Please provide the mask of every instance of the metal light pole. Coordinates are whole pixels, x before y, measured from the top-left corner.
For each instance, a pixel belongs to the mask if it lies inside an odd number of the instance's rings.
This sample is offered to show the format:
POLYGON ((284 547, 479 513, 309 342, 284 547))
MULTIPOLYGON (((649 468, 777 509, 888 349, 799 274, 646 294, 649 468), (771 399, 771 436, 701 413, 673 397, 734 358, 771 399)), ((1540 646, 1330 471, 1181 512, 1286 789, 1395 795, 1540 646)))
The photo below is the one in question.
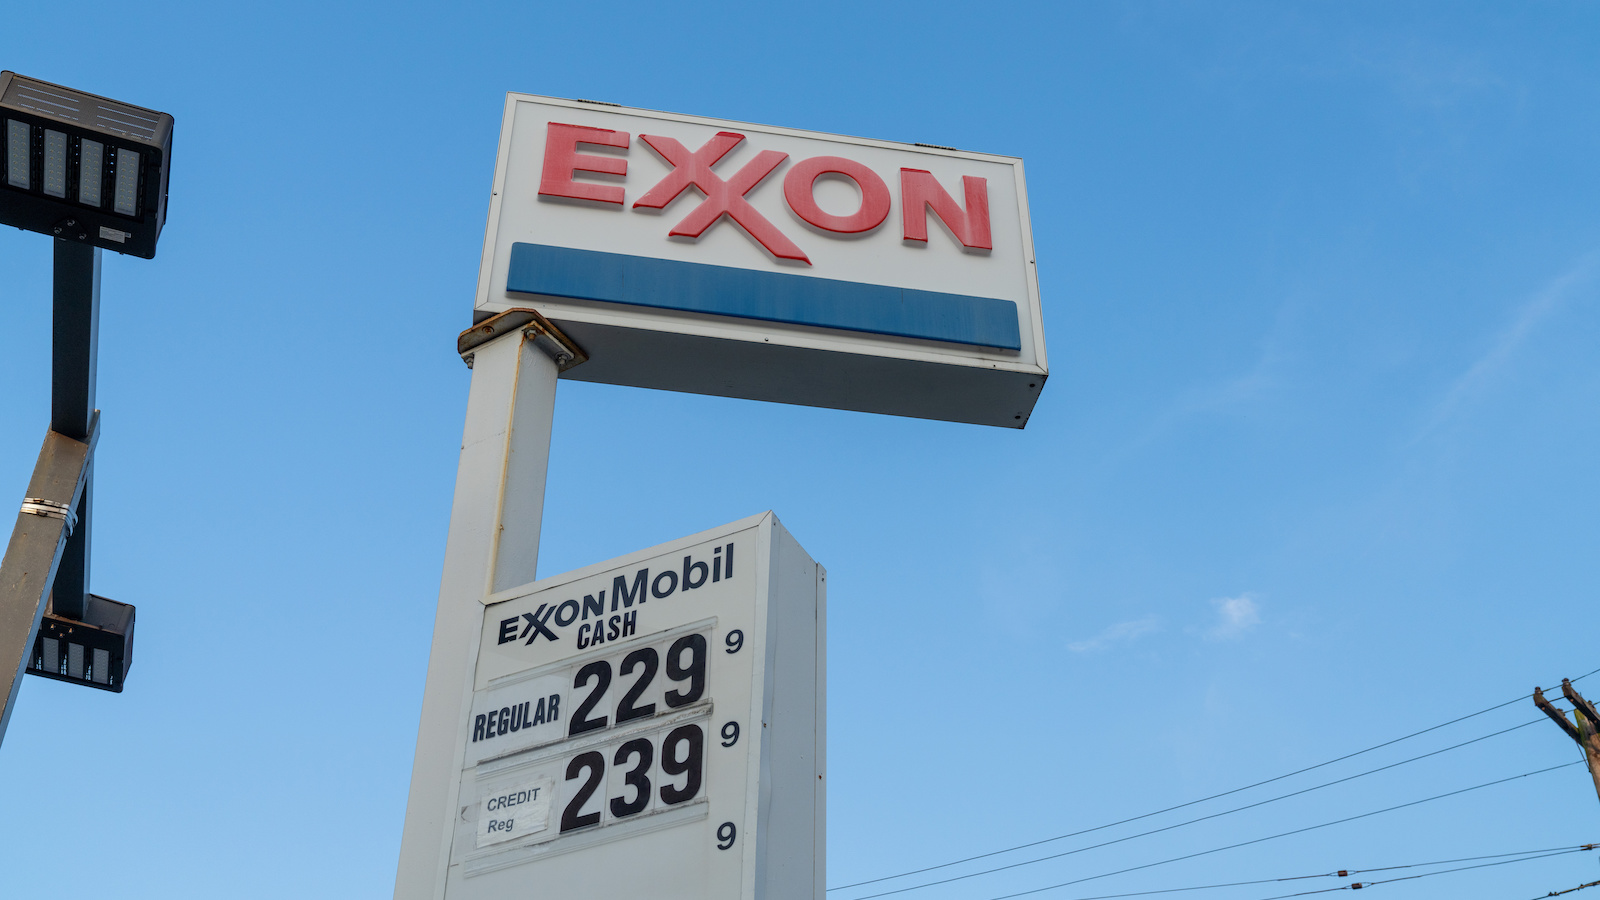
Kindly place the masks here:
POLYGON ((4 737, 23 674, 29 673, 120 693, 132 658, 134 607, 89 593, 94 448, 100 429, 95 397, 102 248, 151 259, 165 219, 172 116, 0 71, 0 222, 54 237, 51 422, 0 567, 0 689, 6 698, 0 716, 0 741, 4 737))

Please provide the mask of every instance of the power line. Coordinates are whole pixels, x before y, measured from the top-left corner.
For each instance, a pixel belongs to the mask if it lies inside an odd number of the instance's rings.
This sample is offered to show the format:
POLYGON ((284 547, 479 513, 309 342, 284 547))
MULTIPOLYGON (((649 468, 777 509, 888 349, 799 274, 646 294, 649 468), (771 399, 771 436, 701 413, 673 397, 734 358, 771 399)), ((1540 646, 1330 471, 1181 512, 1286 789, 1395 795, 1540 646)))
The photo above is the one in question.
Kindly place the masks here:
MULTIPOLYGON (((1256 802, 1165 826, 1065 851, 964 874, 958 880, 1022 867, 1060 858, 1157 834, 1265 805, 1343 783, 1434 756, 1535 724, 1543 720, 1531 720, 1522 724, 1427 753, 1380 767, 1256 802)), ((939 884, 943 881, 934 881, 927 884, 939 884)))
MULTIPOLYGON (((1448 860, 1367 869, 1351 870, 1245 881, 1147 890, 1077 898, 1072 900, 1115 900, 1126 898, 1254 885, 1321 878, 1342 877, 1359 873, 1440 865, 1489 859, 1501 859, 1505 857, 1524 857, 1534 859, 1596 849, 1599 845, 1589 844, 1578 846, 1486 855, 1448 860)), ((1511 859, 1503 862, 1518 862, 1522 859, 1511 859)), ((1348 889, 1343 886, 1329 890, 1348 889)))
POLYGON ((1554 897, 1570 893, 1591 887, 1600 886, 1600 881, 1595 881, 1564 890, 1558 891, 1553 891, 1532 899, 1533 900, 1545 900, 1545 898, 1554 897))
POLYGON ((1363 874, 1369 872, 1390 871, 1398 869, 1444 865, 1462 862, 1473 862, 1486 859, 1494 859, 1517 856, 1530 856, 1536 854, 1555 854, 1595 850, 1600 848, 1600 844, 1590 843, 1590 844, 1506 853, 1481 855, 1472 857, 1459 858, 1412 864, 1346 870, 1348 874, 1363 874))
MULTIPOLYGON (((1283 780, 1378 750, 1511 705, 1528 699, 1525 695, 1364 749, 1255 783, 1143 814, 1073 832, 990 851, 956 860, 856 882, 827 888, 829 892, 854 888, 938 870, 1091 833, 1138 821, 1210 801, 1283 780)), ((1598 668, 1570 681, 1576 682, 1600 672, 1598 668)))
POLYGON ((1600 668, 1597 669, 1585 674, 1569 680, 1574 683, 1597 673, 1600 673, 1600 668))
POLYGON ((1441 870, 1436 872, 1424 873, 1363 883, 1364 888, 1382 884, 1387 884, 1464 871, 1554 857, 1574 853, 1583 852, 1583 848, 1554 851, 1539 855, 1528 856, 1517 859, 1511 859, 1441 870))
MULTIPOLYGON (((1418 879, 1463 871, 1549 858, 1582 851, 1585 847, 1552 852, 1541 855, 1531 856, 1445 870, 1371 882, 1357 882, 1342 886, 1275 896, 1264 900, 1287 900, 1291 898, 1358 888, 1368 888, 1378 885, 1418 879)), ((1096 900, 1096 898, 1084 898, 1084 900, 1096 900)), ((1553 893, 1547 896, 1557 895, 1553 893)))
MULTIPOLYGON (((1081 883, 1195 858, 1362 819, 1493 786, 1535 775, 1582 764, 1580 760, 1528 772, 1385 808, 1267 836, 1104 873, 992 898, 989 900, 1007 900, 1081 883)), ((984 873, 972 873, 859 897, 854 900, 869 900, 962 880, 984 873)))

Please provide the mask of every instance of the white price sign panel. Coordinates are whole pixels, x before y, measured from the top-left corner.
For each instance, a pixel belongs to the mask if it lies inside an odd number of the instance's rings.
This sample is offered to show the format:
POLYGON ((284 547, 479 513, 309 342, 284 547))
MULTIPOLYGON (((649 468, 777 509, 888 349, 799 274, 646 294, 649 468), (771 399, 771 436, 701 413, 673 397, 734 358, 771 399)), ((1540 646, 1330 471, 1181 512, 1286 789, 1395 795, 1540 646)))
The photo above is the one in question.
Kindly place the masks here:
POLYGON ((824 895, 825 574, 770 513, 491 597, 486 602, 469 710, 458 731, 462 760, 446 897, 498 899, 543 894, 693 900, 755 898, 821 899, 824 895))

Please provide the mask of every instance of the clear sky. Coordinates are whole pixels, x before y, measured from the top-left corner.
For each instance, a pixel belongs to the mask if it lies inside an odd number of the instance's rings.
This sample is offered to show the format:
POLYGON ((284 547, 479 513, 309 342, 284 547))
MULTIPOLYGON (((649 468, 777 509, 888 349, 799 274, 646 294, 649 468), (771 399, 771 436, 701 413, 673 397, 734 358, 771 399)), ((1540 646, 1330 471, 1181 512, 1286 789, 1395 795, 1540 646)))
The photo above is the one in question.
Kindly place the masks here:
MULTIPOLYGON (((520 91, 1020 156, 1026 161, 1052 377, 1024 432, 564 382, 558 396, 540 573, 553 575, 772 508, 829 574, 829 884, 842 885, 1098 826, 1275 777, 1500 704, 1594 669, 1600 497, 1600 7, 1592 3, 472 3, 92 3, 8 5, 0 25, 0 66, 170 112, 176 119, 170 219, 154 262, 108 256, 104 267, 93 589, 139 607, 135 663, 123 695, 28 678, 0 754, 0 895, 148 898, 388 898, 392 889, 470 372, 452 352, 470 313, 504 93, 520 91)), ((1445 860, 1600 841, 1600 805, 1578 765, 1379 815, 1035 895, 1053 900, 1445 860)), ((1552 723, 1542 721, 1456 750, 1207 822, 899 896, 903 900, 983 900, 1329 822, 1579 759, 1552 723)), ((21 498, 48 419, 49 239, 6 230, 0 249, 0 498, 21 498)), ((1543 718, 1526 699, 1419 737, 1224 799, 988 860, 1018 862, 1266 800, 1543 718)), ((1528 898, 1600 878, 1593 852, 1382 885, 1383 896, 1528 898)), ((1250 900, 1423 869, 1180 894, 1250 900)))

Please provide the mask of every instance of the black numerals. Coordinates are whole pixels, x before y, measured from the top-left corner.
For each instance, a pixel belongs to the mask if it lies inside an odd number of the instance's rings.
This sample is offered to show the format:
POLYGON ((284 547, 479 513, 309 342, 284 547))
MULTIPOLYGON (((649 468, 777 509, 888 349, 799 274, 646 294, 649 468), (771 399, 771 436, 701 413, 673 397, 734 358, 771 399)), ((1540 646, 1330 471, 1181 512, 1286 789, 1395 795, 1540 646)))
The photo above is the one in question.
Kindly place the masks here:
POLYGON ((638 737, 625 741, 609 753, 609 762, 622 776, 618 795, 600 801, 598 811, 582 813, 607 781, 607 754, 598 749, 578 753, 566 763, 567 800, 560 819, 560 833, 603 823, 602 813, 609 812, 606 822, 619 820, 645 813, 652 803, 654 789, 663 803, 669 805, 685 803, 697 797, 704 787, 704 731, 700 724, 691 723, 674 728, 662 737, 638 737), (657 765, 661 774, 655 780, 650 776, 657 765))
POLYGON ((613 815, 619 818, 635 814, 643 810, 650 802, 651 782, 647 776, 655 755, 650 739, 640 738, 626 742, 619 747, 613 759, 615 765, 624 765, 630 756, 636 756, 637 760, 631 769, 624 774, 625 784, 635 792, 632 800, 619 797, 610 800, 610 808, 613 815))
POLYGON ((721 824, 717 830, 717 834, 718 842, 716 846, 722 850, 730 849, 735 843, 737 832, 737 828, 733 822, 729 821, 721 824))
POLYGON ((744 641, 744 636, 742 631, 738 629, 734 629, 727 633, 725 637, 726 648, 725 652, 729 654, 735 654, 742 648, 744 641))
MULTIPOLYGON (((582 665, 574 671, 567 736, 571 737, 654 717, 660 712, 687 706, 703 699, 708 688, 708 635, 689 634, 678 637, 665 652, 665 660, 660 645, 637 647, 620 658, 595 660, 582 665), (614 669, 622 694, 619 700, 613 701, 610 692, 614 669), (658 682, 657 677, 664 667, 667 682, 658 682), (612 701, 617 705, 611 716, 612 701)), ((729 654, 743 647, 744 635, 736 630, 726 635, 729 654)))
POLYGON ((560 828, 562 832, 597 824, 602 816, 599 811, 582 815, 578 813, 600 786, 605 766, 605 758, 598 751, 589 751, 577 755, 569 763, 566 770, 566 780, 571 781, 579 778, 580 771, 588 769, 588 778, 578 789, 562 813, 560 828))
POLYGON ((627 676, 637 667, 642 666, 642 672, 629 690, 625 694, 616 712, 616 720, 618 724, 639 718, 645 718, 654 715, 656 708, 654 702, 640 707, 635 705, 653 680, 659 666, 659 656, 656 650, 650 647, 642 647, 625 656, 619 668, 620 675, 627 676))
MULTIPOLYGON (((688 803, 704 793, 707 781, 705 772, 708 733, 724 747, 734 747, 743 737, 739 721, 712 722, 704 709, 690 722, 673 727, 657 726, 642 735, 623 735, 565 759, 565 786, 559 790, 561 810, 559 830, 563 833, 647 815, 654 809, 688 803)), ((568 737, 583 736, 621 725, 633 730, 660 714, 706 701, 710 685, 708 669, 712 637, 706 633, 683 634, 667 643, 619 651, 620 658, 591 660, 572 670, 572 686, 568 701, 568 737), (618 679, 616 695, 611 692, 613 676, 618 679)), ((732 848, 738 830, 730 821, 717 830, 718 847, 732 848)), ((736 629, 724 635, 726 653, 737 653, 744 647, 745 635, 736 629)))
POLYGON ((739 738, 740 728, 737 722, 729 721, 724 724, 721 729, 721 733, 722 739, 721 746, 726 747, 731 747, 735 745, 739 738))
POLYGON ((596 680, 596 685, 578 706, 573 714, 569 728, 569 736, 581 734, 606 727, 608 720, 608 716, 588 717, 608 689, 612 677, 610 663, 604 660, 589 663, 578 670, 574 679, 574 691, 592 680, 596 680))
POLYGON ((706 682, 706 666, 707 644, 704 634, 690 634, 680 638, 672 644, 668 652, 666 667, 668 677, 675 682, 689 681, 688 689, 682 691, 675 689, 665 694, 666 705, 671 708, 681 707, 694 702, 702 696, 706 682), (690 659, 686 665, 682 659, 686 654, 690 659))
POLYGON ((698 794, 702 782, 704 733, 698 724, 687 724, 674 729, 668 733, 662 744, 661 767, 664 773, 675 778, 686 774, 685 782, 681 788, 672 784, 664 784, 660 791, 660 797, 666 804, 677 804, 691 799, 698 794))

